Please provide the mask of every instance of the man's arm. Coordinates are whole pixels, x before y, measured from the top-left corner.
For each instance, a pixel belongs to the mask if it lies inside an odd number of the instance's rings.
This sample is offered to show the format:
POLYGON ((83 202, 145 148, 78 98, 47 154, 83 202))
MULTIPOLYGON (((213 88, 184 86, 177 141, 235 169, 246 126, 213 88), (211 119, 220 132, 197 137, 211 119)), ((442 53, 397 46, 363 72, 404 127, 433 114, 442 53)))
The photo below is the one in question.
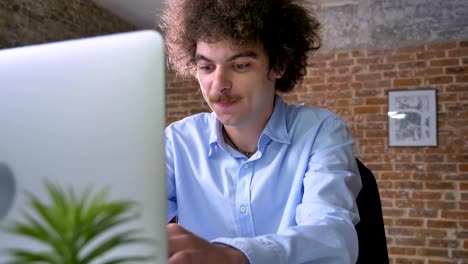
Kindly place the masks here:
POLYGON ((184 264, 189 263, 212 264, 217 264, 221 263, 228 264, 248 264, 248 261, 245 255, 240 251, 229 246, 210 242, 203 239, 188 231, 179 225, 175 224, 170 224, 167 226, 168 240, 168 248, 169 264, 184 264))

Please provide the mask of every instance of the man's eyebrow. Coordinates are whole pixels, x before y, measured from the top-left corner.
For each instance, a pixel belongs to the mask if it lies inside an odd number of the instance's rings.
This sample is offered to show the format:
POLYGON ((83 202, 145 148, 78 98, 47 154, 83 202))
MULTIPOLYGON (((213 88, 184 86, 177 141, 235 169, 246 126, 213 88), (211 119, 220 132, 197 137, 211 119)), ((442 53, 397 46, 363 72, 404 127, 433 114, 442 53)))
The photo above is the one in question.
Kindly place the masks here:
MULTIPOLYGON (((229 62, 235 60, 235 59, 244 57, 257 58, 258 56, 256 52, 252 51, 244 51, 246 52, 241 52, 234 55, 226 59, 225 62, 229 62)), ((197 62, 201 60, 208 61, 206 62, 211 62, 212 60, 200 54, 196 54, 194 57, 194 61, 197 62)))

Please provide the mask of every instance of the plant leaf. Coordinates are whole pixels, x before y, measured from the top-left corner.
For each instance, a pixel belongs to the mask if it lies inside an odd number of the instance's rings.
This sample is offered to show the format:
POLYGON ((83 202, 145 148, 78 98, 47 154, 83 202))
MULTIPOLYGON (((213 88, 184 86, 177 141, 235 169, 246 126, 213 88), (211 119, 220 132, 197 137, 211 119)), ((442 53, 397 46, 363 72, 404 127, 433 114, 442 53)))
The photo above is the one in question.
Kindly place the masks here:
POLYGON ((18 249, 8 249, 9 252, 12 257, 12 259, 9 263, 41 263, 60 264, 64 264, 57 261, 50 252, 42 251, 44 252, 31 252, 26 250, 18 249))
POLYGON ((113 259, 102 262, 101 264, 113 264, 126 263, 130 263, 137 262, 146 261, 150 260, 155 259, 155 256, 127 256, 129 257, 125 257, 117 258, 113 259))
MULTIPOLYGON (((127 231, 114 234, 95 245, 90 245, 90 242, 104 234, 111 229, 121 226, 134 220, 141 215, 133 212, 136 203, 130 200, 123 200, 109 201, 107 197, 109 188, 94 194, 90 186, 78 196, 71 187, 67 191, 52 183, 47 181, 46 186, 49 197, 49 204, 43 202, 31 193, 26 193, 29 199, 29 205, 32 210, 32 214, 26 212, 22 214, 24 221, 18 221, 8 228, 7 232, 33 239, 49 247, 47 252, 33 252, 21 249, 12 249, 8 252, 12 258, 10 264, 38 263, 61 264, 88 264, 117 247, 128 244, 152 242, 152 241, 138 236, 137 230, 126 228, 127 231), (84 261, 79 261, 81 256, 84 261)), ((124 256, 105 262, 109 264, 147 260, 150 256, 124 256)))
POLYGON ((149 243, 150 240, 133 236, 139 231, 137 230, 134 229, 118 233, 114 235, 102 242, 93 249, 81 259, 80 264, 88 264, 96 258, 101 256, 118 246, 121 246, 126 244, 141 243, 149 243))

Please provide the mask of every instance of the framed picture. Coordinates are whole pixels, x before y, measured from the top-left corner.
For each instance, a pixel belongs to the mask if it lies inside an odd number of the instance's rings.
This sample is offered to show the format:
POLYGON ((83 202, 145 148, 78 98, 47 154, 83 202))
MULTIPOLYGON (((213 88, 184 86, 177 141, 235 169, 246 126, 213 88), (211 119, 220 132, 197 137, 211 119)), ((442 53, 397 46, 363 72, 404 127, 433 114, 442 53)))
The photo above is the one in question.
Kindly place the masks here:
POLYGON ((437 112, 436 89, 419 89, 417 90, 392 90, 388 91, 388 120, 389 142, 389 146, 437 146, 437 112))

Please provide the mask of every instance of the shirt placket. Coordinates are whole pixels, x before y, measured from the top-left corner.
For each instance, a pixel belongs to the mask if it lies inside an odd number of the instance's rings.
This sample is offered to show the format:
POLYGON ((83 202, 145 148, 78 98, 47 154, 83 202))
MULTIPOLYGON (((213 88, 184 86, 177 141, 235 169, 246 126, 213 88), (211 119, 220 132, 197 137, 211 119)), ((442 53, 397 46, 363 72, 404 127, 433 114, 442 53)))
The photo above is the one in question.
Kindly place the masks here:
POLYGON ((255 236, 255 230, 253 224, 252 214, 251 212, 250 185, 253 173, 253 162, 246 162, 240 165, 239 172, 237 181, 236 196, 236 212, 240 234, 240 236, 245 237, 251 237, 255 236))

